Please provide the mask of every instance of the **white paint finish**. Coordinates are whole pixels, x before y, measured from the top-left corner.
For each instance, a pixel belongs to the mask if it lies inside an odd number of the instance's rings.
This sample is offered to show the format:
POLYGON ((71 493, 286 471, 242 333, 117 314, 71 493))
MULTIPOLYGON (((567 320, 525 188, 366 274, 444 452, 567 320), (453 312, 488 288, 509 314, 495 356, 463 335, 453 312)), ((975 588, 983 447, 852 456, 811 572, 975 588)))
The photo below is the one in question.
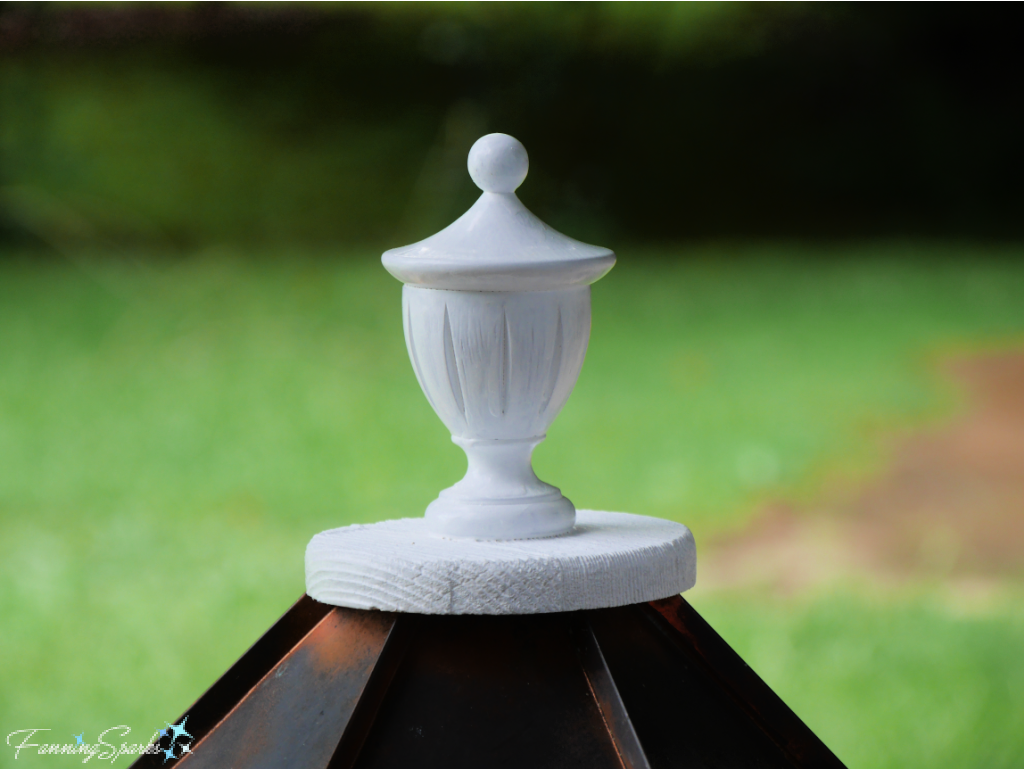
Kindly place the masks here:
POLYGON ((580 373, 589 339, 591 319, 590 286, 616 263, 610 250, 576 241, 553 230, 528 211, 513 193, 529 171, 526 150, 512 137, 495 133, 479 140, 469 154, 469 171, 484 192, 470 210, 445 230, 417 244, 385 252, 382 264, 403 283, 403 320, 410 360, 429 402, 468 456, 467 475, 429 505, 425 517, 334 529, 314 536, 306 551, 306 592, 318 601, 346 607, 432 614, 533 614, 620 606, 668 597, 693 587, 697 559, 692 535, 685 526, 663 520, 619 513, 579 511, 554 487, 539 480, 532 469, 531 454, 567 400, 580 373))
POLYGON ((406 284, 403 291, 404 327, 409 355, 417 377, 432 407, 467 454, 469 468, 463 480, 441 493, 425 512, 432 530, 445 536, 501 540, 553 536, 572 529, 575 509, 556 487, 540 481, 533 472, 530 455, 570 395, 581 370, 590 334, 590 284, 611 269, 616 258, 610 250, 577 242, 554 231, 530 213, 513 193, 529 170, 525 148, 511 136, 491 133, 474 143, 467 163, 472 177, 485 192, 469 211, 444 231, 415 245, 386 252, 381 259, 386 268, 406 284))
POLYGON ((426 287, 458 290, 541 291, 555 288, 590 284, 601 278, 615 265, 615 254, 608 249, 579 242, 554 230, 529 211, 513 193, 484 192, 467 212, 446 229, 416 244, 388 250, 382 257, 383 266, 402 282, 426 287))
POLYGON ((465 214, 444 230, 418 243, 386 251, 382 258, 384 267, 403 283, 432 288, 471 291, 545 291, 550 289, 589 285, 607 273, 615 263, 615 254, 608 249, 580 242, 561 234, 537 218, 519 201, 514 191, 526 176, 528 161, 525 148, 512 137, 502 134, 492 134, 479 139, 470 152, 468 163, 470 174, 484 192, 465 214))
POLYGON ((515 138, 505 134, 497 133, 484 136, 477 140, 470 150, 467 164, 470 175, 474 182, 482 191, 496 193, 512 193, 522 184, 528 172, 529 164, 528 155, 523 145, 515 138))
POLYGON ((665 598, 689 589, 695 583, 696 553, 691 532, 681 524, 648 517, 619 513, 579 510, 574 531, 558 537, 501 542, 441 538, 431 534, 424 519, 402 519, 329 530, 314 536, 306 551, 306 592, 323 603, 354 608, 429 614, 535 614, 611 607, 665 598))
POLYGON ((448 536, 488 539, 515 539, 550 536, 566 532, 574 526, 574 506, 557 488, 539 480, 532 470, 531 454, 569 397, 582 367, 590 332, 590 286, 544 292, 472 292, 403 287, 403 313, 407 347, 417 378, 432 407, 467 454, 468 470, 462 481, 442 492, 425 513, 435 531, 448 536))
POLYGON ((540 439, 566 402, 581 371, 589 339, 591 323, 590 289, 586 286, 558 291, 517 293, 434 290, 405 285, 403 292, 404 326, 408 350, 417 378, 433 408, 454 437, 480 439, 540 439))

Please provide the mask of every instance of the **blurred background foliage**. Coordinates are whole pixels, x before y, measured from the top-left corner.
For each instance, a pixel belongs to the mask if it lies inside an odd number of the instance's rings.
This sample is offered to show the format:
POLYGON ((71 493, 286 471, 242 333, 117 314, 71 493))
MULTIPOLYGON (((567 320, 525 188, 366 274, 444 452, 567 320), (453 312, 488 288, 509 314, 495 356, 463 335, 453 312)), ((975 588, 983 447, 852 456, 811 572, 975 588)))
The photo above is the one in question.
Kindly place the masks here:
MULTIPOLYGON (((456 218, 478 194, 464 169, 467 149, 483 132, 508 131, 528 146, 533 168, 519 194, 532 210, 568 234, 615 248, 620 264, 594 288, 594 332, 580 384, 535 457, 538 471, 580 505, 681 519, 695 531, 703 567, 691 601, 850 767, 1018 767, 1024 754, 1024 562, 987 568, 986 552, 936 550, 915 523, 921 547, 900 570, 811 579, 798 590, 755 579, 723 587, 714 577, 731 537, 753 537, 762 554, 779 548, 756 534, 766 508, 785 504, 800 521, 840 522, 839 504, 884 476, 908 431, 935 430, 970 411, 969 394, 945 374, 949 360, 1024 347, 1020 26, 1014 5, 819 4, 5 4, 0 7, 0 551, 0 734, 38 724, 69 735, 128 723, 139 738, 183 711, 303 590, 302 553, 309 536, 327 527, 415 514, 464 471, 464 459, 419 392, 404 350, 398 285, 379 265, 380 250, 423 238, 456 218)), ((1020 509, 1001 510, 1004 542, 1022 536, 1020 509)))
POLYGON ((4 231, 47 239, 94 237, 149 244, 391 242, 438 228, 467 206, 475 192, 463 170, 465 148, 477 135, 499 129, 520 137, 530 149, 534 170, 521 195, 539 215, 586 238, 665 239, 713 236, 1020 235, 1024 162, 1015 7, 800 4, 469 4, 221 5, 27 6, 9 2, 0 12, 1 80, 0 180, 4 231))

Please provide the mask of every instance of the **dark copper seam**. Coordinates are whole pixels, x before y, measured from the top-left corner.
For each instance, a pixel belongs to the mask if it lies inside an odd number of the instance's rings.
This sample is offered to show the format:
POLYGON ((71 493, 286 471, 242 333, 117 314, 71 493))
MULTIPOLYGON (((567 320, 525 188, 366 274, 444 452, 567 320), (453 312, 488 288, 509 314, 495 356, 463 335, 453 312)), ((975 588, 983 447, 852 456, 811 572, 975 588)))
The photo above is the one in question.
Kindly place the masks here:
MULTIPOLYGON (((211 735, 239 709, 245 702, 248 694, 255 690, 288 659, 292 652, 296 649, 325 622, 330 620, 335 610, 329 611, 292 646, 287 653, 279 658, 260 679, 256 681, 242 697, 231 707, 229 711, 210 728, 206 730, 201 736, 197 737, 192 747, 193 751, 201 747, 204 741, 211 735)), ((187 760, 190 756, 184 756, 187 760)))
POLYGON ((641 613, 685 654, 703 669, 777 747, 794 766, 804 769, 847 769, 844 765, 814 733, 681 596, 672 597, 637 606, 641 613))
POLYGON ((581 618, 572 623, 572 630, 577 646, 578 655, 587 683, 618 757, 624 769, 650 769, 650 765, 624 705, 596 636, 588 620, 581 618))
MULTIPOLYGON (((317 602, 304 593, 218 680, 175 720, 176 725, 188 716, 186 727, 193 735, 195 747, 204 740, 230 716, 245 699, 247 694, 257 687, 295 647, 302 643, 332 612, 335 607, 317 602), (218 716, 218 705, 225 702, 234 704, 218 716), (204 724, 204 720, 216 718, 212 722, 204 724)), ((131 768, 161 765, 155 756, 142 755, 133 763, 131 768)))
POLYGON ((388 690, 404 660, 416 630, 418 615, 398 614, 390 630, 363 690, 361 696, 326 769, 351 769, 356 763, 363 746, 372 729, 377 716, 388 690))

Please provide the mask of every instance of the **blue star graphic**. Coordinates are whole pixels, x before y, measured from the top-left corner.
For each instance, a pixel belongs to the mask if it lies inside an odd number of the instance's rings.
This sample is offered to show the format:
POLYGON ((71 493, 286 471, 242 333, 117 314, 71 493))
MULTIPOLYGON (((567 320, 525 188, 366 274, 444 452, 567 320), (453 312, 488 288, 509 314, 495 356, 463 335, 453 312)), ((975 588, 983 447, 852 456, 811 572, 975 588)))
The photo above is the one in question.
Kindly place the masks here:
POLYGON ((76 745, 80 745, 84 743, 83 742, 84 732, 78 735, 74 735, 76 740, 76 745))
POLYGON ((157 730, 159 736, 156 741, 158 741, 164 737, 168 736, 169 733, 168 730, 162 728, 157 730))
POLYGON ((186 715, 179 724, 175 725, 167 724, 167 725, 173 733, 172 742, 176 741, 178 737, 183 735, 191 739, 195 738, 184 729, 184 725, 187 720, 188 716, 186 715))
POLYGON ((172 744, 170 748, 161 751, 164 755, 163 763, 165 763, 169 758, 173 759, 175 758, 174 753, 174 745, 172 744))

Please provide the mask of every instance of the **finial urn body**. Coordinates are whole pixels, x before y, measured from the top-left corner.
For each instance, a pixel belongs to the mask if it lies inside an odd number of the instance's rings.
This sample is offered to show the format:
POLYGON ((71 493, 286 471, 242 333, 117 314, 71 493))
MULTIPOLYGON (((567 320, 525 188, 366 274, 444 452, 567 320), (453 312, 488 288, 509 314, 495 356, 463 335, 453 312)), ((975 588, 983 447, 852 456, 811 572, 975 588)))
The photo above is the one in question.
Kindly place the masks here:
POLYGON ((575 509, 558 489, 540 481, 533 472, 530 460, 534 447, 544 439, 546 430, 564 405, 580 373, 590 332, 590 288, 585 286, 545 292, 478 292, 441 290, 406 286, 403 291, 406 341, 416 375, 434 410, 466 453, 470 465, 466 477, 441 495, 427 510, 427 516, 443 534, 493 539, 510 539, 561 534, 573 527, 575 509))
POLYGON ((429 505, 425 514, 433 531, 443 536, 501 540, 553 536, 569 532, 575 523, 575 507, 558 489, 536 478, 530 456, 569 397, 581 370, 591 326, 590 285, 614 265, 614 254, 606 249, 579 243, 549 228, 527 210, 513 193, 529 168, 525 150, 514 138, 494 133, 479 140, 469 154, 470 175, 484 191, 477 203, 449 228, 421 243, 384 253, 384 266, 403 282, 403 318, 408 351, 417 378, 429 402, 469 459, 467 475, 429 505))

